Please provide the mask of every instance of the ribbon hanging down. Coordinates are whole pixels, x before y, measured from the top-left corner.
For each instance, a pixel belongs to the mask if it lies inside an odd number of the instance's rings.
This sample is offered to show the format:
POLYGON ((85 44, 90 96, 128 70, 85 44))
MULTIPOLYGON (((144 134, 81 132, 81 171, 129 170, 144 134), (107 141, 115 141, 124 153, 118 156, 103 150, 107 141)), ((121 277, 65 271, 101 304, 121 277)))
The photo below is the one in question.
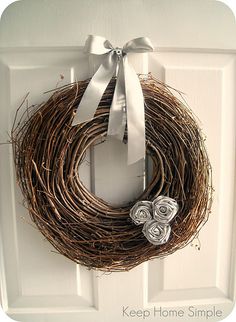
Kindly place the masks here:
POLYGON ((79 105, 72 123, 72 126, 91 120, 93 118, 100 101, 112 77, 117 73, 117 78, 112 103, 110 109, 108 129, 107 135, 115 137, 122 141, 124 136, 125 129, 127 121, 128 139, 128 164, 132 164, 145 157, 145 123, 144 100, 143 94, 139 78, 132 66, 128 62, 127 53, 143 53, 153 51, 153 47, 150 40, 145 37, 136 38, 128 42, 121 48, 114 48, 110 42, 103 37, 97 36, 89 35, 85 44, 85 52, 89 54, 100 55, 104 55, 104 58, 100 66, 90 81, 84 93, 79 105))

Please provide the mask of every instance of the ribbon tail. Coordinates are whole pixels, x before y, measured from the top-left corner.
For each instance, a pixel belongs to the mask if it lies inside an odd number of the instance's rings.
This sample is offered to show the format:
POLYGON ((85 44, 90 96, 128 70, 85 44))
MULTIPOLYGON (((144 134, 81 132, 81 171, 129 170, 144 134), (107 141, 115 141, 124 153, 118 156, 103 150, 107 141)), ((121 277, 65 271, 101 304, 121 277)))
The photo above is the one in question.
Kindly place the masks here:
POLYGON ((123 59, 120 59, 118 67, 119 67, 118 72, 115 89, 114 92, 112 103, 110 109, 109 120, 107 136, 113 136, 122 141, 123 140, 126 124, 126 108, 125 87, 124 72, 123 59))
POLYGON ((92 119, 94 115, 102 97, 111 79, 115 72, 117 63, 117 59, 111 51, 107 56, 94 75, 90 81, 83 95, 78 107, 71 126, 74 126, 84 122, 92 119))
POLYGON ((144 101, 143 94, 140 82, 138 77, 134 69, 129 64, 126 55, 124 58, 124 68, 125 90, 126 97, 127 115, 128 139, 128 164, 134 163, 145 157, 146 146, 145 137, 145 120, 144 101))

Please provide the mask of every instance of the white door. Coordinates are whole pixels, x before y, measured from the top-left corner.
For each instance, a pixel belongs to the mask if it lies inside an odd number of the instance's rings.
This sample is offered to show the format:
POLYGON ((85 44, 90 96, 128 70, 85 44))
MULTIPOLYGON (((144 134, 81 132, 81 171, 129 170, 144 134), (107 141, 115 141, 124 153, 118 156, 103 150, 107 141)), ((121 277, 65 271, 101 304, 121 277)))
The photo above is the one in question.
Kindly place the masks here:
MULTIPOLYGON (((13 319, 20 321, 84 322, 137 321, 144 319, 148 321, 204 321, 208 318, 212 321, 224 319, 232 309, 235 297, 235 247, 236 225, 234 217, 235 135, 235 79, 236 24, 231 10, 219 1, 169 0, 29 0, 22 0, 7 7, 0 24, 0 112, 0 142, 7 142, 15 111, 26 94, 30 92, 28 104, 39 103, 48 97, 44 92, 55 87, 59 80, 61 85, 76 79, 86 79, 97 65, 81 52, 88 33, 107 37, 114 45, 122 46, 128 40, 141 36, 149 36, 157 51, 149 55, 148 68, 155 76, 185 93, 185 99, 202 122, 202 126, 207 138, 206 142, 213 169, 213 177, 215 190, 213 209, 208 222, 202 230, 197 241, 165 259, 148 261, 129 272, 106 274, 77 265, 53 251, 52 247, 32 225, 26 210, 22 205, 22 196, 16 184, 10 144, 1 145, 0 173, 1 249, 1 298, 3 310, 13 319)), ((122 203, 138 195, 143 188, 143 164, 139 164, 127 170, 124 145, 112 142, 97 146, 87 157, 91 162, 84 163, 81 173, 84 181, 96 194, 113 203, 122 203)), ((147 72, 147 57, 131 57, 137 71, 147 72)))

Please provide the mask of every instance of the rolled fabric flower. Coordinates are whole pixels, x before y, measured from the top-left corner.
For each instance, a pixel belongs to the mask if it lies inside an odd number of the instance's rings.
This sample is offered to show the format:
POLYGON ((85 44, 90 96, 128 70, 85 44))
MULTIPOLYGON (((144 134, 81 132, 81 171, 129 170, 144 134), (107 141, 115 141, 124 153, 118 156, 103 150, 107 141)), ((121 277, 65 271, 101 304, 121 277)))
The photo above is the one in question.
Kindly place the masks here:
POLYGON ((138 225, 143 224, 148 221, 151 220, 152 220, 152 202, 146 201, 139 201, 131 208, 130 212, 130 216, 135 224, 138 225))
POLYGON ((170 236, 171 230, 171 228, 169 224, 164 224, 160 223, 155 220, 152 220, 145 223, 142 231, 145 236, 149 242, 155 245, 160 245, 165 244, 168 240, 170 236))
POLYGON ((179 209, 179 207, 177 203, 174 199, 164 196, 160 196, 155 199, 154 200, 152 204, 153 206, 153 215, 154 219, 160 223, 166 224, 170 222, 174 217, 178 211, 179 209))

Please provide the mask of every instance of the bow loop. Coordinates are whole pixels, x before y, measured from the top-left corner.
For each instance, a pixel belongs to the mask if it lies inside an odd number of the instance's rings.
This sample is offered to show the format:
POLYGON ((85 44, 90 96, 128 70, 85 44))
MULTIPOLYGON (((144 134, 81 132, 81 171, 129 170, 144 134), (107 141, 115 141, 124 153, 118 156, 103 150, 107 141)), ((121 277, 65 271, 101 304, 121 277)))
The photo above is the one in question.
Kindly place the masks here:
POLYGON ((111 43, 103 37, 99 36, 89 35, 85 43, 84 52, 87 53, 98 55, 102 55, 108 53, 112 50, 114 49, 111 43))
POLYGON ((92 119, 95 113, 101 99, 112 77, 117 71, 117 79, 110 111, 108 129, 107 135, 114 136, 120 140, 123 140, 126 124, 128 132, 128 164, 133 163, 145 157, 145 127, 144 100, 141 85, 138 76, 132 67, 128 62, 127 53, 141 53, 153 51, 153 47, 150 40, 145 37, 136 38, 126 43, 123 48, 115 47, 104 37, 89 35, 85 44, 85 52, 97 55, 104 55, 104 59, 100 66, 90 81, 81 100, 72 123, 73 126, 92 119))
POLYGON ((123 48, 123 51, 127 53, 133 52, 136 53, 143 53, 153 51, 153 46, 149 38, 145 37, 139 37, 141 38, 136 38, 126 43, 123 48))

